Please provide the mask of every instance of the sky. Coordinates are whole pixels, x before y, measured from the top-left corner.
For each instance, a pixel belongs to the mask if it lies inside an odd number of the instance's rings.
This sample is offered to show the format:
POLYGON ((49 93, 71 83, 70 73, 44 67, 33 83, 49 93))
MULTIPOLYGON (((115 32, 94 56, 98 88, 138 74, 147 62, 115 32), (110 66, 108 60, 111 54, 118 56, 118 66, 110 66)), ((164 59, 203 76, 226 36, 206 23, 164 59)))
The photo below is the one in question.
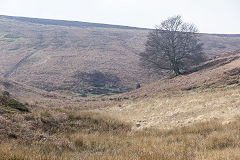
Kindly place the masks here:
POLYGON ((239 34, 240 34, 240 0, 0 0, 0 15, 19 16, 39 18, 70 20, 90 22, 112 24, 123 25, 147 28, 153 28, 167 18, 176 15, 181 15, 183 20, 186 22, 192 23, 196 25, 200 32, 205 33, 239 34))

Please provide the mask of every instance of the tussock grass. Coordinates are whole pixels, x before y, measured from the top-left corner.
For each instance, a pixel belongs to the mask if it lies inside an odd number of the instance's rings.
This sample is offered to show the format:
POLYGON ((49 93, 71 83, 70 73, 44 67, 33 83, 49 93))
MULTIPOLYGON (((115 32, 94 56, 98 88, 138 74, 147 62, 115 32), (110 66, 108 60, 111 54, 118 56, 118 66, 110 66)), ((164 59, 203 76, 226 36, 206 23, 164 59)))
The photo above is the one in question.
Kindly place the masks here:
POLYGON ((189 91, 180 91, 160 93, 153 97, 148 97, 139 99, 124 101, 111 107, 106 108, 104 111, 114 116, 123 121, 128 122, 132 122, 136 124, 140 123, 140 128, 150 127, 163 128, 170 128, 190 125, 190 124, 203 121, 208 121, 214 119, 218 119, 224 123, 227 123, 233 121, 235 116, 240 114, 239 110, 240 104, 240 89, 238 85, 232 85, 221 88, 197 89, 189 91))
POLYGON ((119 134, 121 132, 127 132, 131 130, 131 128, 130 124, 126 124, 114 119, 110 118, 109 117, 105 115, 105 116, 98 113, 86 112, 70 112, 68 116, 69 121, 78 122, 74 124, 82 124, 78 126, 82 129, 88 128, 88 133, 96 132, 101 133, 110 132, 115 134, 119 134))
MULTIPOLYGON (((198 159, 211 160, 240 159, 240 118, 232 116, 238 114, 237 109, 239 102, 239 86, 224 87, 226 88, 186 91, 181 91, 180 94, 176 93, 171 93, 148 98, 139 101, 135 100, 128 100, 125 102, 129 105, 141 104, 137 109, 141 111, 139 107, 146 110, 147 109, 145 104, 149 103, 153 106, 150 111, 157 113, 156 107, 164 109, 160 104, 169 110, 172 105, 183 112, 184 108, 191 109, 188 112, 193 118, 199 115, 202 108, 207 111, 201 113, 205 115, 210 112, 222 116, 231 116, 231 121, 224 123, 218 119, 193 121, 182 127, 178 126, 171 127, 171 129, 164 129, 152 128, 140 129, 130 124, 124 122, 115 117, 114 118, 100 112, 96 112, 84 110, 79 110, 75 107, 70 108, 66 107, 52 107, 52 108, 41 106, 31 108, 31 112, 4 114, 0 114, 0 160, 11 159, 15 159, 19 160, 24 159, 38 160, 47 159, 61 159, 65 160, 72 159, 123 160, 127 159, 134 160, 146 160, 150 159, 173 160, 200 160, 198 159), (197 106, 194 114, 191 110, 195 106, 197 106), (233 114, 231 108, 235 109, 233 114)), ((169 114, 175 114, 169 117, 170 122, 174 120, 177 121, 182 117, 187 117, 185 113, 169 112, 169 114)), ((120 106, 119 115, 121 110, 127 109, 131 112, 130 107, 125 106, 123 101, 120 106)), ((134 116, 135 111, 128 115, 134 116)), ((147 116, 148 112, 141 112, 147 116)), ((149 121, 141 121, 142 124, 149 121)))
MULTIPOLYGON (((24 159, 82 159, 114 159, 118 160, 129 159, 158 159, 169 160, 176 159, 181 160, 192 159, 196 160, 201 159, 214 159, 218 160, 225 159, 238 159, 240 150, 240 119, 238 118, 234 122, 224 125, 216 120, 198 123, 184 127, 167 130, 151 129, 151 128, 140 130, 131 130, 131 126, 114 119, 101 114, 92 112, 68 111, 64 110, 58 111, 53 111, 43 110, 37 113, 29 113, 21 115, 25 124, 32 125, 27 132, 20 132, 27 135, 31 130, 36 137, 27 141, 18 137, 1 139, 0 144, 0 160, 11 159, 15 159, 19 160, 24 159), (39 123, 37 128, 32 128, 34 123, 33 122, 39 123), (41 119, 45 119, 46 124, 40 124, 41 119), (44 125, 49 125, 46 127, 44 130, 44 125), (55 132, 52 132, 53 128, 55 128, 55 132), (41 135, 37 139, 37 135, 41 135)), ((9 121, 8 128, 14 122, 9 121)), ((19 117, 15 115, 15 121, 19 117)))

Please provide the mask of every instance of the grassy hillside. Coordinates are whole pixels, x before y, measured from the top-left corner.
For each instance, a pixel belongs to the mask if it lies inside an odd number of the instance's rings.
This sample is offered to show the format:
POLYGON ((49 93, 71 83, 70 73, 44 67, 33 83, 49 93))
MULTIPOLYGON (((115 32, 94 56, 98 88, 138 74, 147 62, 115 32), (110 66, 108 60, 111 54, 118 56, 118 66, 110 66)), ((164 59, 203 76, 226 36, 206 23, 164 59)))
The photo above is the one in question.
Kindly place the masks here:
MULTIPOLYGON (((48 91, 58 91, 65 95, 79 95, 84 97, 94 95, 109 95, 124 92, 133 89, 137 82, 144 83, 149 83, 159 79, 159 76, 148 77, 139 66, 139 60, 137 54, 143 51, 146 38, 149 30, 145 29, 131 27, 111 25, 80 22, 63 21, 16 17, 0 16, 0 75, 18 82, 48 91)), ((223 35, 201 34, 201 39, 205 44, 205 52, 212 56, 219 55, 239 49, 240 35, 223 35)))
POLYGON ((27 94, 35 93, 37 103, 32 103, 30 98, 24 101, 14 101, 14 103, 21 104, 28 103, 27 107, 29 112, 23 112, 14 110, 14 112, 1 112, 1 110, 11 106, 0 98, 0 160, 19 159, 19 160, 32 159, 36 160, 45 159, 49 160, 56 159, 101 159, 112 160, 135 159, 146 160, 150 159, 177 160, 200 160, 198 159, 210 160, 239 159, 240 145, 239 130, 240 124, 239 120, 240 94, 239 79, 240 81, 239 63, 240 61, 239 54, 235 54, 215 59, 207 62, 193 69, 194 73, 190 73, 181 76, 163 80, 145 86, 140 89, 124 94, 101 98, 73 98, 58 96, 41 98, 43 91, 22 85, 12 81, 2 79, 1 85, 4 90, 11 91, 7 102, 11 99, 16 99, 14 92, 21 94, 27 94))
MULTIPOLYGON (((212 106, 206 106, 205 110, 210 107, 222 104, 223 110, 218 110, 218 107, 213 108, 217 113, 208 121, 201 122, 200 118, 178 127, 172 125, 171 121, 166 121, 166 118, 162 116, 155 118, 164 123, 172 129, 165 129, 153 128, 141 129, 143 124, 150 122, 145 120, 140 121, 136 124, 116 119, 111 118, 112 116, 97 112, 72 109, 67 107, 47 108, 39 106, 31 106, 31 112, 27 113, 0 114, 0 140, 0 160, 17 159, 23 160, 28 159, 38 160, 43 159, 51 160, 56 159, 90 159, 118 160, 121 159, 138 159, 151 160, 155 159, 172 160, 186 159, 193 160, 201 159, 210 160, 239 159, 240 144, 239 133, 239 127, 240 125, 238 116, 230 121, 222 121, 221 115, 228 115, 230 111, 233 107, 235 109, 231 111, 236 115, 240 113, 237 112, 239 105, 240 88, 230 88, 219 91, 203 91, 199 95, 202 100, 196 98, 194 91, 190 93, 186 91, 180 95, 171 94, 164 97, 159 97, 152 100, 148 99, 149 103, 159 104, 163 105, 150 108, 143 101, 139 101, 139 111, 150 109, 158 113, 161 107, 172 109, 172 107, 161 102, 167 100, 174 100, 174 105, 179 106, 183 112, 178 112, 168 111, 176 114, 171 116, 167 115, 169 120, 180 121, 188 117, 192 112, 185 113, 181 105, 186 109, 196 106, 198 106, 207 101, 212 106), (219 92, 230 96, 218 103, 219 98, 219 92), (184 106, 188 101, 190 105, 184 106), (179 98, 180 96, 184 99, 179 98), (212 99, 212 101, 207 100, 212 99)), ((129 106, 122 106, 123 110, 129 109, 132 114, 131 116, 135 117, 135 111, 129 106)), ((207 117, 201 115, 206 113, 198 109, 194 114, 200 115, 203 119, 207 117)), ((144 115, 149 116, 148 111, 144 115)))
POLYGON ((240 70, 239 66, 240 62, 240 54, 234 54, 229 55, 225 56, 222 56, 218 58, 208 61, 198 66, 196 66, 189 70, 189 72, 177 77, 169 78, 165 78, 145 86, 141 88, 125 94, 120 95, 119 98, 129 97, 136 98, 150 97, 160 93, 171 91, 186 91, 194 89, 207 89, 217 87, 223 87, 229 85, 238 85, 240 82, 239 78, 240 70))

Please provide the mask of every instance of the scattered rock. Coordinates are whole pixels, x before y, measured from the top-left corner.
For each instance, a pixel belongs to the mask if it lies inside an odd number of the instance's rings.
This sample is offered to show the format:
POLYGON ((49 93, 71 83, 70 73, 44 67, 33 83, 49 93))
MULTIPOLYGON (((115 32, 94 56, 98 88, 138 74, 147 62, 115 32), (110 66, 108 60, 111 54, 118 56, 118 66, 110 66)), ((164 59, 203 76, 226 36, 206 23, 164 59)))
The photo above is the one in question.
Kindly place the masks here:
POLYGON ((224 121, 223 120, 222 125, 226 125, 231 123, 231 121, 227 120, 228 121, 224 121))
POLYGON ((139 123, 138 121, 136 124, 136 127, 140 127, 141 125, 140 121, 139 123))

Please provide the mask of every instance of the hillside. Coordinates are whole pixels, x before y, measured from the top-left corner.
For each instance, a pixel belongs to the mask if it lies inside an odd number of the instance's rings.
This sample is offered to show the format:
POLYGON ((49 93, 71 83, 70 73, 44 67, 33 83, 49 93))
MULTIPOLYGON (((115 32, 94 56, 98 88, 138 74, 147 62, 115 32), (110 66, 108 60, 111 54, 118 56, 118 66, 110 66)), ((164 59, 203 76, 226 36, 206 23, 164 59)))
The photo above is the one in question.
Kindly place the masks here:
MULTIPOLYGON (((106 78, 113 77, 108 80, 110 85, 115 85, 118 92, 118 88, 127 89, 135 85, 135 81, 146 81, 146 76, 144 77, 139 69, 136 57, 136 53, 140 52, 140 49, 143 44, 146 32, 145 30, 111 28, 93 27, 74 27, 50 25, 42 25, 34 23, 9 19, 5 17, 1 17, 1 38, 0 42, 1 50, 1 75, 19 82, 49 91, 62 90, 68 90, 81 93, 83 88, 95 87, 82 79, 78 75, 91 73, 87 78, 102 76, 106 78)), ((104 81, 100 87, 104 87, 104 81)))
MULTIPOLYGON (((31 86, 42 89, 46 91, 55 91, 59 92, 63 95, 89 96, 94 95, 108 95, 125 92, 134 88, 137 82, 145 84, 158 80, 161 76, 154 76, 150 77, 140 68, 137 54, 144 50, 144 43, 149 30, 145 29, 131 27, 81 22, 52 20, 18 17, 0 16, 0 76, 31 86)), ((204 48, 206 53, 211 57, 234 51, 239 49, 240 35, 201 34, 201 40, 205 44, 204 48)))
POLYGON ((240 78, 239 66, 240 60, 240 54, 236 54, 221 57, 214 59, 194 68, 191 73, 158 81, 131 92, 102 98, 82 98, 76 97, 71 99, 58 96, 54 97, 48 96, 41 98, 42 94, 48 92, 4 79, 1 79, 2 90, 6 90, 30 97, 35 90, 34 96, 39 97, 38 103, 28 104, 31 99, 26 99, 25 103, 15 100, 15 95, 6 99, 0 95, 0 159, 32 159, 36 160, 43 159, 90 159, 104 159, 108 160, 131 159, 152 159, 175 160, 183 159, 200 160, 198 159, 210 160, 239 159, 240 143, 239 132, 240 120, 239 122, 240 92, 239 82, 240 78), (13 108, 19 105, 26 110, 13 108))
POLYGON ((123 94, 118 96, 124 98, 124 96, 136 98, 149 97, 153 96, 159 93, 173 91, 186 91, 196 89, 206 89, 210 88, 221 87, 228 85, 240 84, 239 78, 240 70, 239 66, 240 62, 240 53, 232 54, 224 56, 220 56, 220 57, 206 62, 197 66, 196 66, 189 70, 189 72, 179 76, 171 78, 166 78, 147 85, 141 88, 128 93, 123 94))
POLYGON ((173 78, 161 80, 143 87, 134 91, 117 96, 111 99, 120 100, 119 104, 107 108, 103 111, 123 121, 132 123, 137 125, 141 128, 149 127, 160 128, 171 128, 189 125, 198 122, 203 122, 213 120, 224 123, 230 123, 236 119, 236 117, 240 115, 239 109, 240 105, 240 66, 239 68, 240 60, 240 54, 235 54, 222 57, 209 61, 194 69, 195 72, 173 78))
POLYGON ((13 81, 4 78, 0 78, 0 90, 2 91, 6 91, 10 93, 15 97, 22 98, 30 98, 28 99, 35 98, 51 98, 49 97, 55 98, 60 96, 54 93, 50 93, 46 91, 29 86, 13 81))

